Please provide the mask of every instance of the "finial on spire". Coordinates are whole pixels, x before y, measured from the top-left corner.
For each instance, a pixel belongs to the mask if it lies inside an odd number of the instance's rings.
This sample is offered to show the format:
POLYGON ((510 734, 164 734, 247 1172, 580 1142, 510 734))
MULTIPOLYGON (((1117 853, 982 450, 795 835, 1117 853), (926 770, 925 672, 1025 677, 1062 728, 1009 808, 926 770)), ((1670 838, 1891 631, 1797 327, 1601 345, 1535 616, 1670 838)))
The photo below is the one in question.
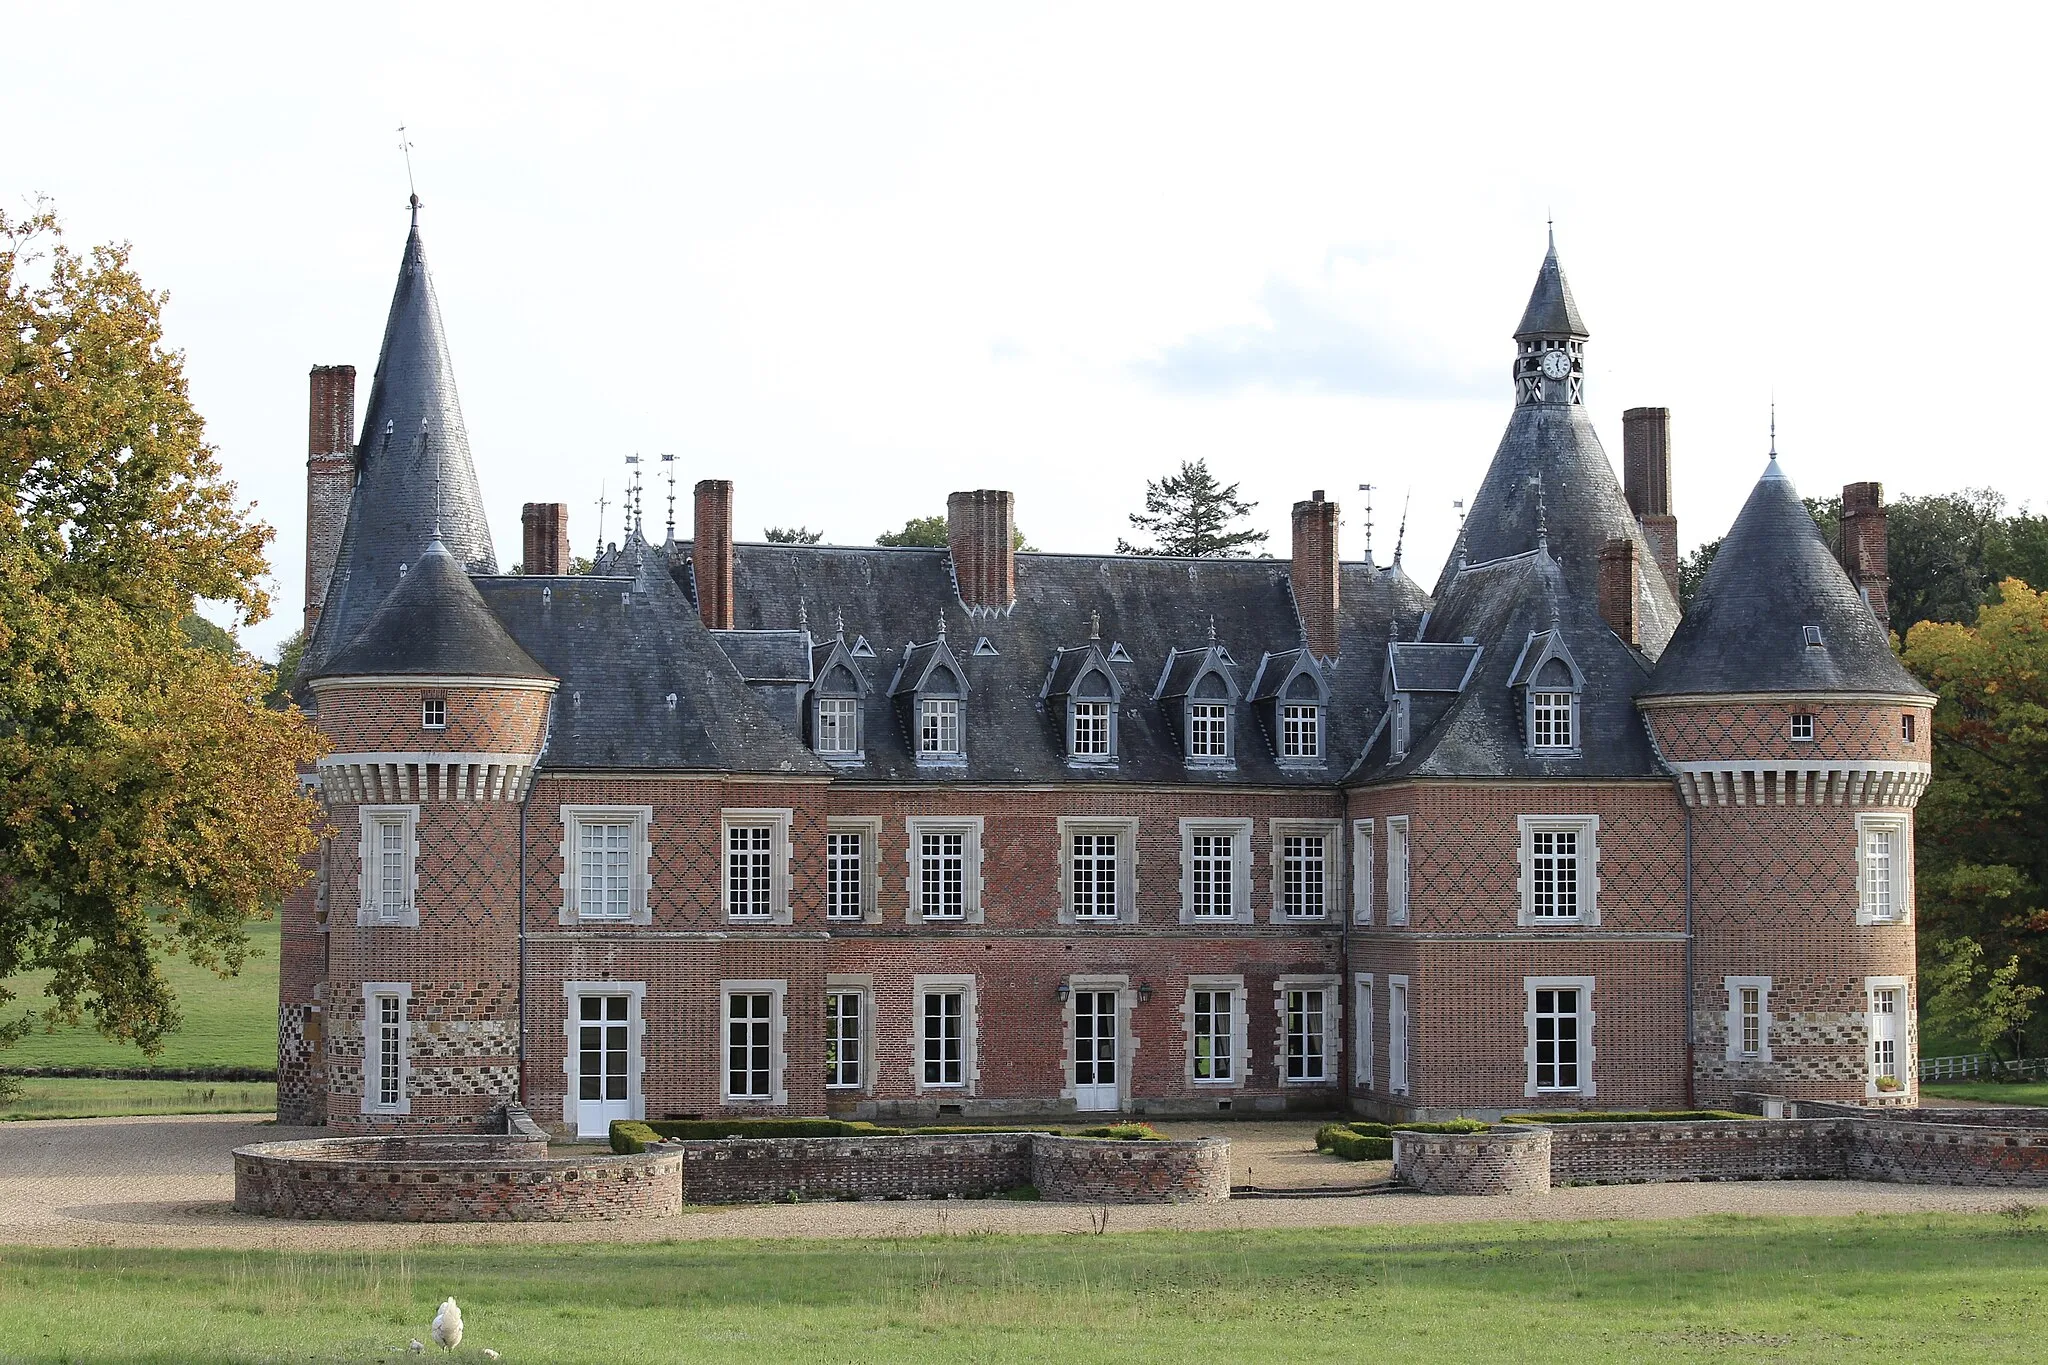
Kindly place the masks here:
POLYGON ((659 458, 666 467, 668 486, 667 523, 667 540, 673 543, 674 537, 675 520, 676 480, 674 466, 676 458, 673 453, 662 453, 659 458))
POLYGON ((1365 535, 1365 559, 1369 566, 1373 561, 1372 551, 1373 519, 1372 495, 1376 486, 1368 483, 1357 486, 1365 496, 1364 529, 1365 535))
POLYGON ((1554 228, 1554 218, 1548 209, 1546 215, 1546 224, 1548 236, 1548 251, 1554 255, 1556 250, 1554 228))
POLYGON ((1099 610, 1092 610, 1090 624, 1090 641, 1100 641, 1100 617, 1099 610))
POLYGON ((807 604, 799 597, 798 608, 798 627, 808 635, 808 625, 807 604))
POLYGON ((1772 460, 1776 460, 1777 454, 1775 447, 1775 400, 1773 395, 1770 405, 1770 416, 1769 421, 1770 443, 1769 453, 1772 460))
POLYGON ((418 215, 422 202, 417 192, 410 155, 413 145, 408 138, 406 126, 402 124, 396 129, 400 139, 398 144, 404 158, 408 177, 409 201, 413 227, 417 226, 418 215))
POLYGON ((834 623, 835 640, 844 643, 845 623, 843 609, 835 610, 834 623))
POLYGON ((1393 553, 1392 564, 1397 567, 1401 564, 1410 503, 1412 499, 1412 486, 1404 496, 1403 510, 1398 529, 1396 545, 1393 553))
POLYGON ((1454 499, 1452 505, 1458 517, 1458 529, 1455 545, 1455 561, 1459 569, 1464 569, 1467 561, 1466 512, 1464 499, 1454 499))
POLYGON ((1208 643, 1213 647, 1217 640, 1217 634, 1215 618, 1212 612, 1208 619, 1208 629, 1207 633, 1208 643))
POLYGON ((1538 548, 1548 555, 1546 504, 1545 499, 1545 491, 1542 475, 1538 472, 1532 476, 1536 497, 1536 511, 1538 548))
POLYGON ((941 642, 945 640, 947 632, 946 620, 944 611, 942 606, 938 613, 937 639, 941 642))
POLYGON ((595 558, 602 555, 604 546, 603 531, 605 510, 611 501, 605 495, 605 483, 601 479, 600 496, 596 501, 596 505, 598 513, 597 524, 597 541, 593 556, 595 558))

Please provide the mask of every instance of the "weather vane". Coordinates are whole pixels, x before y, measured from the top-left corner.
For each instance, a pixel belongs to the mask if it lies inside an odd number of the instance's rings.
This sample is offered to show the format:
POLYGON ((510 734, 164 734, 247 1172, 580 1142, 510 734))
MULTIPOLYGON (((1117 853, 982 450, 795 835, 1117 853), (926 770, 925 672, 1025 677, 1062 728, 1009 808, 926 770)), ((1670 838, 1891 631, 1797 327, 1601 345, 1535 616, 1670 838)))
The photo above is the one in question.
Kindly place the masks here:
POLYGON ((397 129, 400 139, 398 146, 404 157, 408 178, 408 186, 414 207, 418 206, 418 198, 410 156, 413 145, 407 135, 407 127, 401 123, 397 129))
POLYGON ((667 539, 672 542, 674 538, 675 521, 676 477, 674 467, 676 456, 672 453, 662 453, 659 458, 666 468, 668 489, 667 539))
POLYGON ((1377 486, 1367 483, 1357 486, 1365 495, 1365 512, 1364 519, 1365 541, 1365 557, 1369 564, 1372 560, 1373 510, 1372 495, 1377 486))

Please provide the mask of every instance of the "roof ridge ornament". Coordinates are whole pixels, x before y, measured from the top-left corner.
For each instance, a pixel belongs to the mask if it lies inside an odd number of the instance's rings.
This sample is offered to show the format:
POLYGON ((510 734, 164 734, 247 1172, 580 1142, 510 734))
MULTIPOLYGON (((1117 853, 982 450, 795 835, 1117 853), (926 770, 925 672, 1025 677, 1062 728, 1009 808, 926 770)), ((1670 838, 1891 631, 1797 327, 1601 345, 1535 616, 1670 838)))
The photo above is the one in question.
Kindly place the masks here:
POLYGON ((1391 563, 1394 568, 1401 565, 1410 503, 1412 499, 1412 486, 1405 494, 1402 514, 1397 533, 1397 539, 1391 563))
POLYGON ((1090 640, 1099 642, 1101 638, 1100 627, 1100 615, 1099 610, 1092 610, 1090 621, 1090 640))
POLYGON ((1209 645, 1213 647, 1217 641, 1217 634, 1215 618, 1212 612, 1208 619, 1208 629, 1207 636, 1209 645))

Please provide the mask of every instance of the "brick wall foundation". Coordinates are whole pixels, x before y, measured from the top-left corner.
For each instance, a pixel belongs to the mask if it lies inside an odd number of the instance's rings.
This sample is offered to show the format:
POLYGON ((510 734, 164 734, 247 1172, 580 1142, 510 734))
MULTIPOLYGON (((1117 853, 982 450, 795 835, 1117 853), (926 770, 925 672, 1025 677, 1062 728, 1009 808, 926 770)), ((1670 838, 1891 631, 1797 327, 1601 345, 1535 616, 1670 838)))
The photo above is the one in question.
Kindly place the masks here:
POLYGON ((674 1153, 549 1159, 543 1142, 521 1137, 487 1136, 470 1138, 358 1137, 254 1145, 235 1150, 236 1211, 269 1217, 404 1222, 576 1222, 673 1215, 680 1210, 682 1158, 674 1153))
POLYGON ((1457 1134, 1394 1132, 1394 1180, 1425 1194, 1522 1195, 1547 1192, 1551 1186, 1552 1129, 1533 1127, 1499 1128, 1487 1133, 1457 1134))
POLYGON ((850 1138, 736 1139, 664 1143, 659 1150, 681 1153, 685 1198, 696 1204, 759 1203, 797 1197, 807 1199, 919 1199, 991 1196, 1032 1183, 1031 1133, 850 1138))
POLYGON ((1558 1185, 1733 1180, 1818 1179, 1842 1177, 1846 1168, 1850 1126, 1842 1121, 1762 1120, 1754 1122, 1715 1121, 1561 1125, 1552 1129, 1551 1182, 1558 1185))

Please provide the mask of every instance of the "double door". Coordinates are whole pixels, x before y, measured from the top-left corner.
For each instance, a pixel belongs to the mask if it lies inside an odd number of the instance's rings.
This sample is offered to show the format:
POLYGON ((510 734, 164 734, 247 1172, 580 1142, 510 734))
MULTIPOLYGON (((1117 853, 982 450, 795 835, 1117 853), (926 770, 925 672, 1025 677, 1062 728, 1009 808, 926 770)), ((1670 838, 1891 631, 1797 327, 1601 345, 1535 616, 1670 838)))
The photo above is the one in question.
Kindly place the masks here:
POLYGON ((1119 993, 1113 990, 1075 992, 1074 1001, 1075 1020, 1074 1089, 1077 1109, 1088 1111, 1113 1111, 1120 1108, 1119 1061, 1120 1024, 1119 993))
POLYGON ((605 1137, 613 1120, 632 1118, 629 1073, 631 996, 619 995, 584 995, 578 998, 576 1131, 579 1137, 605 1137))

